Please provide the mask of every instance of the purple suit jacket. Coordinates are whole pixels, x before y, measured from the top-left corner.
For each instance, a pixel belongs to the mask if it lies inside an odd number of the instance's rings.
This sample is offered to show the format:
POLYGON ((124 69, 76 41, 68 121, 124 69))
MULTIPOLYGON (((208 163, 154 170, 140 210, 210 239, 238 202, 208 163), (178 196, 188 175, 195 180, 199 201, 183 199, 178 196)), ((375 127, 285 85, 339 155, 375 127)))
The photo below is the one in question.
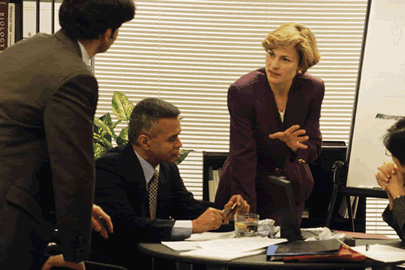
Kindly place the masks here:
POLYGON ((261 213, 261 218, 269 217, 274 210, 268 182, 268 175, 284 175, 291 181, 297 204, 303 203, 309 196, 313 187, 313 178, 308 165, 320 155, 322 139, 319 127, 319 121, 322 101, 324 96, 324 84, 322 80, 307 74, 295 76, 289 94, 283 122, 281 120, 264 68, 261 68, 243 76, 231 85, 228 91, 228 108, 231 116, 230 133, 230 151, 229 158, 225 162, 215 200, 216 205, 224 205, 233 194, 241 194, 250 205, 250 212, 261 213), (283 141, 270 139, 269 134, 285 130, 295 124, 306 130, 309 140, 304 143, 309 147, 305 150, 299 149, 295 154, 283 141))

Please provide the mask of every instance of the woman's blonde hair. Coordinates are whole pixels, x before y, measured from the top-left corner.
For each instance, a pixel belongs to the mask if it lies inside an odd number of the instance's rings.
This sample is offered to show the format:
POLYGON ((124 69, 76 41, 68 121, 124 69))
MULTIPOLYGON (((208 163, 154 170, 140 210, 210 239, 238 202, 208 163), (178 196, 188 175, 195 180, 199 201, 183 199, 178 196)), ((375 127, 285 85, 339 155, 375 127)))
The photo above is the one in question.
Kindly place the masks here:
POLYGON ((266 51, 277 48, 282 47, 294 47, 297 51, 299 55, 299 73, 303 74, 311 67, 318 63, 320 59, 320 55, 316 44, 316 40, 313 34, 310 29, 297 23, 285 23, 272 32, 263 40, 262 45, 266 51))

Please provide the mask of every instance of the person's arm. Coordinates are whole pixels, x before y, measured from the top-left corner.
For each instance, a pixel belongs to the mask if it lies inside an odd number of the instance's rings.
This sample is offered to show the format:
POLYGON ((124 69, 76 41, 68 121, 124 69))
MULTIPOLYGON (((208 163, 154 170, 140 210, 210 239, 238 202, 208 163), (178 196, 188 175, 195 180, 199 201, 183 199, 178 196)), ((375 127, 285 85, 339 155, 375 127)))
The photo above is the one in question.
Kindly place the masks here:
POLYGON ((113 225, 110 216, 106 213, 104 212, 102 208, 94 204, 93 203, 92 218, 92 222, 91 222, 93 230, 100 233, 101 234, 103 238, 107 239, 108 237, 108 232, 113 233, 113 225))
POLYGON ((84 270, 86 269, 85 266, 84 262, 77 263, 65 261, 63 257, 63 255, 59 254, 61 255, 50 256, 44 264, 41 269, 42 270, 49 270, 55 267, 66 269, 84 270))
POLYGON ((402 241, 405 241, 405 197, 400 197, 395 199, 394 200, 393 207, 391 215, 392 221, 392 225, 391 225, 395 230, 402 241))
POLYGON ((314 88, 311 90, 315 92, 315 95, 310 105, 306 118, 304 127, 299 127, 307 132, 304 134, 310 138, 306 141, 302 143, 309 147, 305 149, 299 149, 295 152, 290 149, 290 156, 288 161, 292 163, 295 162, 304 162, 308 164, 312 162, 318 158, 321 153, 322 139, 319 120, 320 120, 322 102, 324 97, 325 87, 323 81, 316 84, 314 82, 314 88))
POLYGON ((235 85, 231 85, 228 91, 228 109, 231 117, 230 128, 230 143, 229 164, 231 172, 231 195, 241 194, 250 206, 250 211, 254 213, 256 212, 257 203, 256 198, 256 189, 255 185, 256 177, 257 164, 256 141, 254 137, 253 125, 256 113, 253 106, 249 102, 249 98, 243 96, 240 90, 235 85))
POLYGON ((137 188, 138 183, 131 183, 121 175, 117 171, 114 164, 110 165, 106 162, 101 163, 97 160, 96 174, 97 172, 97 178, 95 194, 95 203, 102 208, 105 212, 109 214, 114 225, 114 233, 110 238, 126 240, 137 242, 158 242, 171 240, 171 235, 175 220, 157 219, 153 220, 147 217, 143 217, 140 211, 142 207, 137 188))
POLYGON ((182 179, 178 168, 176 164, 172 163, 162 163, 160 173, 166 174, 163 176, 170 181, 170 194, 171 202, 170 213, 171 217, 177 220, 191 220, 195 219, 205 212, 209 207, 214 207, 214 203, 207 201, 200 201, 195 199, 192 193, 187 190, 182 179))
POLYGON ((78 75, 66 80, 53 94, 46 105, 44 112, 44 124, 48 149, 42 149, 49 152, 49 158, 52 174, 52 179, 59 234, 64 260, 72 262, 80 262, 88 258, 90 254, 90 248, 89 244, 91 231, 91 217, 93 201, 94 173, 93 130, 93 120, 98 96, 96 79, 89 75, 78 75))
MULTIPOLYGON (((172 201, 171 204, 170 213, 173 218, 177 220, 173 228, 172 235, 172 240, 176 240, 180 238, 184 239, 189 237, 193 233, 201 233, 210 230, 218 229, 223 222, 227 223, 229 222, 223 211, 215 208, 213 203, 205 201, 201 201, 195 200, 193 194, 187 190, 181 177, 178 168, 176 164, 164 163, 166 164, 161 164, 161 173, 165 173, 165 178, 170 179, 171 197, 172 201)), ((234 199, 243 207, 245 207, 242 201, 234 199)))
POLYGON ((382 215, 383 220, 396 231, 398 236, 400 237, 403 242, 405 242, 405 214, 404 216, 405 210, 405 197, 399 197, 401 198, 394 199, 393 205, 394 205, 392 209, 390 209, 390 205, 387 206, 382 215))
POLYGON ((376 175, 375 175, 378 183, 387 193, 389 200, 389 204, 385 210, 382 216, 384 221, 395 230, 400 238, 405 242, 405 190, 404 186, 405 182, 405 175, 399 171, 397 169, 394 163, 384 163, 383 165, 379 166, 376 175))

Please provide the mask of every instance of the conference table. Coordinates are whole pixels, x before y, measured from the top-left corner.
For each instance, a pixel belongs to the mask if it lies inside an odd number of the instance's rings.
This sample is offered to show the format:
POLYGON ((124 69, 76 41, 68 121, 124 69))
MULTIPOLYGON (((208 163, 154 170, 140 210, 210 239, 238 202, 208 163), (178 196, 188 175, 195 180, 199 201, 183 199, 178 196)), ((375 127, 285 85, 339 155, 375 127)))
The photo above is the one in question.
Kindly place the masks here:
MULTIPOLYGON (((248 269, 329 269, 362 269, 371 268, 374 270, 390 269, 398 263, 386 263, 373 260, 368 258, 362 262, 307 262, 303 263, 297 262, 291 262, 285 263, 281 261, 266 261, 266 253, 230 260, 209 259, 193 257, 184 257, 180 255, 180 252, 175 251, 159 243, 138 243, 138 250, 152 257, 156 257, 176 261, 181 265, 180 269, 192 269, 192 267, 186 267, 194 264, 205 265, 207 269, 225 269, 235 267, 240 267, 248 269)), ((374 240, 373 243, 387 244, 399 242, 398 240, 374 240)), ((365 245, 366 243, 370 243, 370 240, 356 240, 356 245, 365 245)))

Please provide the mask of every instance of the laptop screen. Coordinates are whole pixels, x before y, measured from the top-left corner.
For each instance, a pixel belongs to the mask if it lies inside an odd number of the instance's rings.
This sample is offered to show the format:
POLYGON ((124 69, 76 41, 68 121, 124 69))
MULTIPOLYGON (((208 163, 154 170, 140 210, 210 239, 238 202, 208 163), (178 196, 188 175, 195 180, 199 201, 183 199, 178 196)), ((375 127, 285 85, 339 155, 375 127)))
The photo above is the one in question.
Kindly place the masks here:
POLYGON ((281 238, 286 238, 290 241, 303 240, 297 216, 296 206, 293 192, 291 182, 284 177, 269 176, 271 188, 270 188, 273 199, 279 218, 279 223, 281 230, 281 238))

